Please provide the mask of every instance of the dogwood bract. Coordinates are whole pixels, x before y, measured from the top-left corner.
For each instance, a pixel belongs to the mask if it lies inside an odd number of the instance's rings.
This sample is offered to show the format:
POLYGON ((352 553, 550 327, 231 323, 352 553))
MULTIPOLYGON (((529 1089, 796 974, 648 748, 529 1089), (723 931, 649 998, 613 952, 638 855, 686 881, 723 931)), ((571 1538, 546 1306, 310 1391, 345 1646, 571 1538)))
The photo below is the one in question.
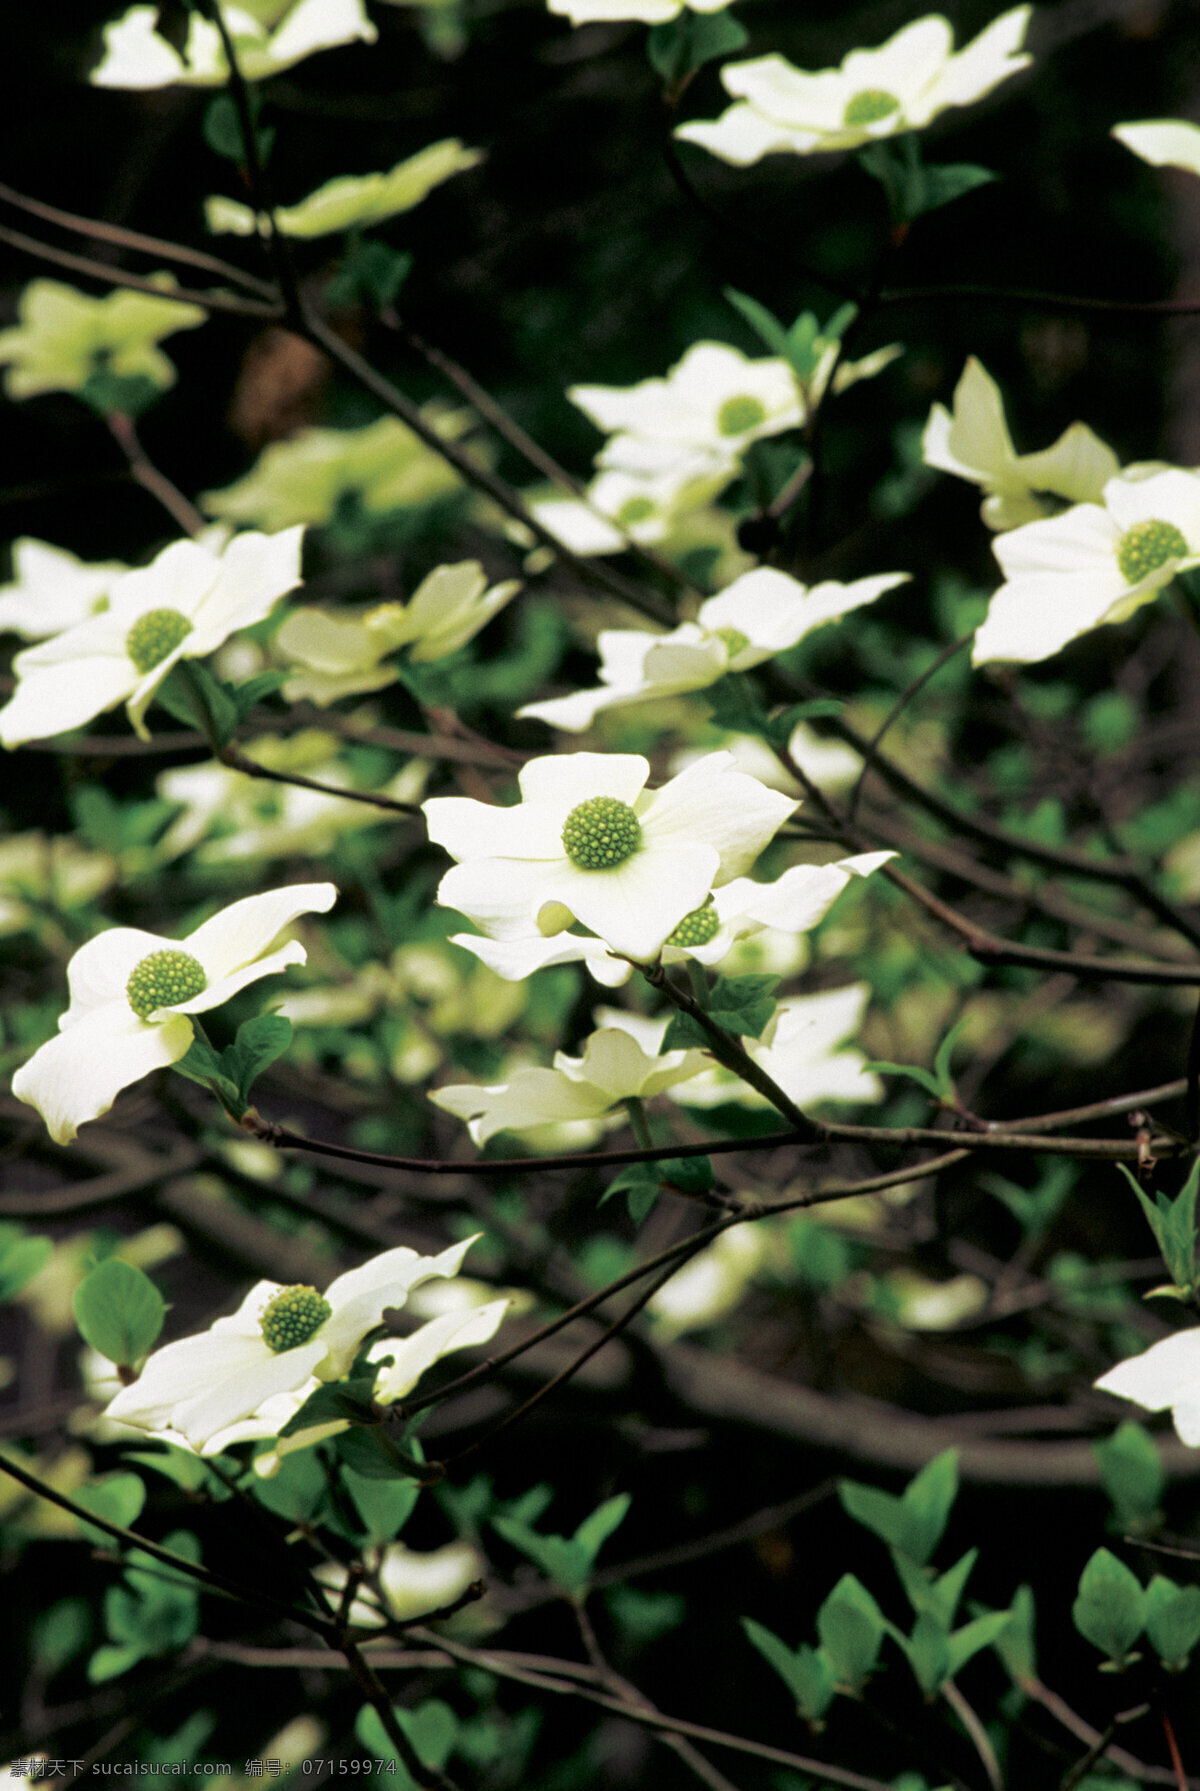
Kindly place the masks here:
POLYGON ((119 562, 85 563, 68 551, 33 538, 22 537, 12 545, 13 581, 0 588, 0 631, 10 631, 30 640, 45 639, 79 623, 107 607, 108 595, 115 581, 130 568, 119 562))
POLYGON ((107 1112, 120 1089, 154 1071, 180 1061, 195 1036, 191 1016, 220 1006, 252 982, 306 960, 305 948, 295 940, 271 950, 280 932, 303 913, 328 911, 338 896, 332 883, 302 884, 247 897, 220 911, 181 942, 134 928, 113 928, 95 937, 74 954, 66 969, 71 1002, 59 1021, 60 1033, 41 1047, 13 1078, 13 1094, 40 1112, 52 1137, 60 1144, 72 1142, 78 1126, 107 1112))
POLYGON ((578 753, 534 759, 519 774, 522 803, 507 809, 466 798, 434 798, 423 805, 430 837, 460 861, 440 882, 437 901, 460 910, 493 938, 516 939, 561 932, 575 918, 615 950, 641 962, 653 959, 684 915, 701 906, 711 889, 744 872, 798 804, 734 769, 730 753, 709 754, 654 792, 644 789, 651 767, 640 755, 578 753))
MULTIPOLYGON (((246 0, 244 7, 222 0, 222 15, 232 40, 240 74, 248 81, 257 81, 290 67, 316 51, 358 39, 371 43, 378 37, 359 0, 246 0)), ((159 6, 139 3, 104 28, 105 57, 88 78, 94 86, 144 91, 169 85, 220 86, 228 80, 229 70, 220 32, 210 20, 193 12, 182 52, 158 32, 159 6)))
POLYGON ((1097 627, 1126 620, 1182 570, 1200 564, 1200 475, 1171 468, 1145 477, 1117 477, 1105 484, 1101 502, 1077 505, 1058 516, 1037 521, 998 536, 993 548, 1007 579, 991 600, 987 617, 976 634, 973 664, 997 661, 1031 663, 1050 657, 1073 639, 1097 627))
POLYGON ((697 121, 678 128, 676 136, 700 145, 729 163, 744 167, 774 152, 808 154, 850 149, 927 125, 942 110, 971 103, 1029 64, 1030 55, 1019 53, 1033 8, 1024 4, 1000 16, 963 50, 953 51, 953 31, 945 17, 934 15, 912 22, 875 50, 851 50, 839 67, 812 72, 796 68, 778 53, 723 67, 721 80, 736 102, 716 121, 697 121))
POLYGON ((906 573, 875 575, 846 585, 830 580, 809 589, 786 573, 764 566, 748 572, 700 606, 696 620, 659 637, 644 630, 605 630, 598 635, 602 688, 526 705, 517 714, 537 718, 568 731, 584 731, 602 709, 705 688, 727 673, 744 671, 799 643, 809 633, 874 600, 909 577, 906 573))
MULTIPOLYGON (((281 1414, 292 1415, 317 1384, 346 1378, 368 1334, 382 1323, 385 1310, 402 1307, 412 1289, 430 1277, 455 1275, 474 1237, 429 1258, 399 1246, 332 1280, 322 1297, 312 1286, 283 1286, 266 1280, 255 1284, 235 1314, 215 1321, 206 1333, 169 1344, 151 1354, 136 1382, 120 1391, 106 1409, 106 1417, 150 1431, 202 1454, 216 1454, 236 1440, 274 1434, 281 1414)), ((452 1329, 436 1318, 405 1339, 380 1339, 370 1353, 381 1362, 375 1394, 394 1400, 407 1392, 428 1366, 449 1348, 465 1346, 464 1330, 479 1342, 499 1326, 507 1301, 450 1317, 476 1322, 452 1329)), ((283 1444, 304 1447, 318 1438, 303 1430, 283 1444)), ((323 1436, 346 1428, 345 1421, 319 1425, 323 1436)))
POLYGON ((934 403, 921 440, 924 463, 977 484, 986 493, 981 512, 984 523, 993 530, 1006 531, 1045 517, 1049 508, 1036 494, 1044 491, 1071 503, 1100 502, 1105 484, 1121 470, 1116 456, 1084 423, 1073 423, 1048 449, 1018 456, 1009 434, 999 388, 974 355, 968 359, 953 396, 952 410, 934 403))
MULTIPOLYGON (((390 171, 333 178, 294 205, 274 208, 274 226, 287 235, 309 239, 354 228, 369 228, 416 206, 433 188, 457 173, 471 169, 483 159, 483 151, 465 147, 458 137, 439 141, 394 166, 390 171)), ((270 230, 264 217, 240 201, 214 196, 205 201, 205 216, 209 232, 247 236, 270 230)))
POLYGON ((1139 1355, 1120 1362, 1095 1382, 1096 1387, 1132 1401, 1153 1412, 1170 1408, 1175 1428, 1182 1442, 1189 1447, 1200 1447, 1200 1329, 1192 1328, 1161 1339, 1139 1355))
MULTIPOLYGON (((865 877, 896 854, 880 852, 857 855, 827 865, 795 865, 770 885, 739 877, 715 890, 703 905, 683 917, 664 943, 662 957, 667 964, 692 958, 706 965, 718 964, 737 939, 768 929, 801 933, 818 924, 853 877, 865 877)), ((632 967, 623 959, 614 958, 600 939, 565 932, 546 938, 495 940, 464 934, 452 935, 452 943, 469 950, 505 979, 524 980, 537 969, 574 961, 585 961, 595 980, 613 988, 627 981, 632 967)))
POLYGON ((507 1083, 491 1086, 451 1085, 431 1093, 431 1102, 465 1121, 474 1142, 480 1146, 500 1130, 537 1134, 539 1129, 569 1121, 600 1118, 628 1099, 648 1098, 698 1073, 705 1064, 700 1052, 687 1050, 649 1056, 627 1030, 603 1027, 588 1036, 579 1058, 557 1051, 551 1068, 532 1067, 518 1070, 507 1083))
POLYGON ((12 664, 19 683, 11 700, 0 713, 0 741, 6 747, 62 733, 125 701, 130 721, 140 738, 149 738, 143 717, 158 688, 180 658, 200 658, 214 651, 232 633, 264 619, 280 597, 300 583, 301 527, 276 535, 238 534, 220 551, 186 539, 165 548, 148 567, 126 573, 111 585, 106 610, 18 654, 12 664))
POLYGON ((1200 175, 1200 124, 1180 119, 1161 119, 1114 125, 1111 135, 1142 159, 1155 166, 1172 166, 1200 175))
POLYGON ((4 385, 9 398, 22 399, 50 391, 79 391, 97 371, 124 378, 143 378, 162 391, 175 384, 176 368, 157 345, 162 337, 205 323, 208 314, 199 307, 169 296, 175 280, 164 274, 154 277, 164 288, 162 297, 127 288, 96 299, 56 280, 36 279, 24 288, 18 304, 18 324, 0 332, 0 362, 8 363, 4 385))

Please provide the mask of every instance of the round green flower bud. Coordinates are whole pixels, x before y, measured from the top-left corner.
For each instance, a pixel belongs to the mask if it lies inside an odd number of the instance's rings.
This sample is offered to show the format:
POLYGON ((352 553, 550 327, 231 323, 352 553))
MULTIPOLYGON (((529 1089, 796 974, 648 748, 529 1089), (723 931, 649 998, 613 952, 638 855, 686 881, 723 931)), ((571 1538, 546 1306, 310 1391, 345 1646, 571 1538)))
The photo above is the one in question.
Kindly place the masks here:
POLYGON ((1190 551, 1183 533, 1173 524, 1159 519, 1149 519, 1135 524, 1121 536, 1116 549, 1118 568, 1128 584, 1135 585, 1165 564, 1168 559, 1185 557, 1190 551))
POLYGON ((605 870, 622 864, 637 851, 641 842, 641 825, 633 808, 619 799, 598 795, 578 805, 567 816, 562 832, 562 841, 567 856, 576 867, 585 870, 605 870))
POLYGON ((207 975, 197 959, 188 953, 178 949, 162 949, 148 955, 137 964, 127 980, 126 992, 130 1007, 139 1018, 147 1021, 151 1014, 164 1007, 174 1007, 203 993, 207 986, 207 975))
POLYGON ((715 630, 716 637, 725 644, 730 662, 746 648, 750 645, 750 639, 744 632, 732 627, 726 627, 715 630))
POLYGON ((766 418, 766 409, 758 398, 747 395, 737 395, 727 399, 720 407, 717 417, 717 424, 720 435, 728 437, 737 436, 761 424, 766 418))
POLYGON ((134 623, 126 636, 126 652, 139 673, 145 675, 164 660, 193 629, 192 621, 177 610, 163 607, 144 612, 134 623))
POLYGON ((866 89, 852 96, 846 105, 843 117, 844 126, 857 127, 881 121, 899 110, 899 102, 893 95, 882 89, 866 89))
POLYGON ((681 949, 694 948, 708 944, 719 931, 720 920, 710 896, 704 905, 686 914, 667 938, 666 944, 681 949))
POLYGON ((283 1353, 309 1341, 331 1315, 332 1307, 312 1286, 294 1285, 283 1289, 265 1305, 260 1315, 260 1324, 264 1340, 272 1353, 283 1353))

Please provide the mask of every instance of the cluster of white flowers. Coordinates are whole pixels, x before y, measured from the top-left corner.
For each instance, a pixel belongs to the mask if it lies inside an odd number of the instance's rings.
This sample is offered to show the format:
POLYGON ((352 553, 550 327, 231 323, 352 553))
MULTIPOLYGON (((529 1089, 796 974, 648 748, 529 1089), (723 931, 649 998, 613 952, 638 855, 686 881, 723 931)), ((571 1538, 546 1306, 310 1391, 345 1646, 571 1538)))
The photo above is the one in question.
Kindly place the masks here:
MULTIPOLYGON (((241 75, 247 80, 259 82, 321 50, 359 40, 374 43, 378 32, 368 18, 362 0, 249 0, 243 5, 221 0, 223 18, 230 35, 241 75)), ((186 41, 180 51, 161 31, 158 5, 137 3, 104 29, 105 55, 89 77, 94 86, 142 91, 172 85, 223 87, 230 71, 217 25, 196 11, 191 15, 186 41)))

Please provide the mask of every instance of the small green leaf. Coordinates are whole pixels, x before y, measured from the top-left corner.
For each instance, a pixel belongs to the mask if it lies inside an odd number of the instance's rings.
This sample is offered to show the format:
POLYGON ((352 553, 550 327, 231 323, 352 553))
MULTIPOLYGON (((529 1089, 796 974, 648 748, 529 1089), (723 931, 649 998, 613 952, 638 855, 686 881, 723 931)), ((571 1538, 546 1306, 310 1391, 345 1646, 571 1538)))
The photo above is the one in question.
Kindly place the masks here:
POLYGON ((931 1613, 925 1612, 918 1616, 910 1636, 895 1635, 926 1698, 935 1696, 951 1672, 948 1627, 931 1613))
POLYGON ((254 1474, 247 1480, 247 1488, 256 1502, 290 1523, 312 1523, 322 1513, 330 1497, 328 1478, 318 1455, 312 1450, 299 1450, 283 1456, 276 1473, 269 1477, 254 1474))
POLYGON ((919 1567, 926 1564, 940 1540, 957 1493, 957 1453, 949 1449, 935 1458, 916 1476, 900 1498, 852 1481, 839 1482, 839 1495, 846 1512, 919 1567))
MULTIPOLYGON (((123 1529, 127 1529, 135 1522, 143 1507, 146 1495, 144 1483, 137 1474, 117 1472, 104 1476, 77 1489, 74 1495, 75 1501, 99 1517, 123 1529)), ((114 1540, 108 1533, 77 1518, 82 1535, 94 1545, 110 1547, 114 1540)))
POLYGON ((793 1651, 766 1627, 748 1618, 741 1618, 743 1630, 752 1644, 779 1675, 787 1686, 801 1715, 811 1723, 820 1722, 836 1693, 832 1670, 826 1656, 806 1644, 793 1651))
POLYGON ((0 1302, 8 1301, 47 1264, 53 1253, 53 1242, 49 1237, 28 1235, 20 1224, 0 1221, 0 1302))
POLYGON ((675 19, 651 27, 647 35, 647 53, 649 61, 668 89, 676 88, 685 78, 707 63, 735 53, 750 41, 746 30, 726 12, 700 13, 686 9, 675 19))
POLYGON ((940 208, 986 184, 994 183, 999 177, 994 171, 978 165, 964 163, 928 166, 924 168, 924 184, 919 213, 926 213, 940 208))
POLYGON ((767 308, 754 298, 731 287, 725 287, 723 291, 724 297, 740 314, 762 341, 775 355, 786 358, 788 349, 788 332, 782 324, 767 308))
POLYGON ((343 1471, 343 1481, 370 1543, 380 1545, 394 1541, 407 1521, 419 1498, 421 1489, 416 1480, 368 1478, 347 1467, 343 1471))
MULTIPOLYGON (((429 1699, 411 1709, 395 1708, 393 1715, 424 1765, 439 1772, 454 1749, 460 1732, 459 1722, 452 1709, 441 1700, 429 1699)), ((388 1738, 379 1714, 372 1705, 360 1708, 354 1729, 360 1742, 380 1759, 396 1763, 396 1774, 387 1774, 387 1784, 396 1791, 420 1791, 388 1738)))
POLYGON ((337 1420, 360 1424, 374 1424, 378 1420, 372 1405, 376 1374, 353 1376, 339 1381, 324 1383, 315 1389, 277 1434, 284 1437, 337 1420))
POLYGON ((831 698, 820 698, 792 705, 770 717, 766 736, 773 747, 786 748, 797 726, 801 723, 816 719, 836 719, 842 715, 846 706, 843 701, 831 698))
POLYGON ((915 1612, 928 1611, 947 1627, 953 1622, 966 1584, 978 1555, 978 1549, 972 1549, 940 1577, 930 1578, 926 1570, 917 1566, 904 1554, 893 1551, 894 1564, 915 1612))
POLYGON ((1181 1589, 1164 1576, 1155 1575, 1145 1594, 1145 1627, 1147 1638, 1166 1669, 1174 1674, 1185 1669, 1191 1653, 1200 1639, 1200 1587, 1190 1585, 1181 1589))
POLYGON ((243 1107, 248 1106, 250 1090, 258 1075, 288 1050, 292 1037, 292 1024, 286 1017, 273 1013, 263 1013, 245 1022, 238 1029, 234 1043, 221 1053, 221 1073, 233 1082, 243 1107))
POLYGON ((837 1685, 856 1696, 874 1669, 887 1626, 874 1598, 854 1575, 846 1574, 839 1580, 818 1611, 816 1624, 822 1647, 837 1685))
POLYGON ((1133 1419, 1120 1424, 1111 1437, 1092 1446, 1099 1465, 1104 1488, 1113 1504, 1116 1523, 1121 1532, 1146 1533, 1160 1518, 1160 1503, 1167 1477, 1155 1441, 1145 1429, 1133 1419))
POLYGON ((632 1502, 631 1495, 621 1494, 607 1500, 588 1516, 578 1527, 573 1538, 587 1553, 589 1564, 593 1563, 604 1543, 623 1521, 632 1502))
POLYGON ((366 240, 357 233, 352 233, 339 267, 326 288, 325 297, 329 306, 338 307, 365 302, 378 312, 393 306, 413 266, 414 256, 399 252, 376 240, 366 240))
POLYGON ((1018 1686, 1037 1678, 1035 1639, 1036 1606, 1033 1589, 1025 1583, 1017 1590, 1009 1610, 1009 1623, 997 1636, 994 1645, 1006 1669, 1018 1686))
POLYGON ((947 1677, 953 1678, 974 1655, 997 1641, 1012 1621, 1010 1612, 985 1612, 949 1636, 947 1644, 948 1664, 947 1677))
POLYGON ((100 1263, 77 1288, 72 1302, 76 1321, 85 1342, 120 1367, 132 1367, 150 1350, 162 1329, 166 1306, 154 1283, 140 1269, 114 1256, 100 1263))
POLYGON ((1146 1597, 1135 1575, 1108 1550, 1102 1548, 1094 1553, 1084 1569, 1071 1613, 1076 1629, 1118 1667, 1126 1666, 1134 1642, 1142 1631, 1146 1612, 1146 1597))

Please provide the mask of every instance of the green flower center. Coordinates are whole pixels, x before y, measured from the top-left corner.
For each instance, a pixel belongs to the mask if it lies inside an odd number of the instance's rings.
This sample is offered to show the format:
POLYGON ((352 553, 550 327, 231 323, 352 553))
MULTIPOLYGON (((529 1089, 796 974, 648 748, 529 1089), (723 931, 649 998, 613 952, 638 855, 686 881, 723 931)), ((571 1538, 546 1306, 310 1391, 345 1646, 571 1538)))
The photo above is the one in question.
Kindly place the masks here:
POLYGON ((655 513, 656 507, 654 501, 646 495, 632 496, 621 506, 616 515, 617 522, 627 528, 650 519, 655 513))
POLYGON ((178 1005, 202 993, 207 987, 206 973, 196 958, 184 951, 175 949, 163 949, 150 954, 138 963, 128 978, 126 992, 130 1007, 139 1018, 146 1020, 157 1010, 178 1005))
POLYGON ((719 433, 726 437, 734 437, 756 427, 765 421, 767 412, 760 400, 750 395, 736 395, 725 400, 718 411, 717 424, 719 433))
POLYGON ((309 1341, 332 1314, 332 1307, 312 1286, 294 1285, 283 1289, 266 1304, 260 1315, 260 1324, 264 1340, 272 1353, 283 1353, 309 1341))
POLYGON ((843 123, 848 127, 864 126, 881 121, 900 109, 897 98, 883 89, 866 89, 852 96, 845 106, 843 123))
POLYGON ((1160 568, 1167 560, 1186 556, 1190 551, 1183 533, 1173 524, 1159 519, 1149 519, 1135 524, 1122 535, 1116 549, 1118 568, 1127 582, 1133 586, 1160 568))
POLYGON ((135 621, 126 638, 126 652, 140 674, 145 675, 164 660, 192 630, 193 623, 178 610, 163 607, 146 612, 135 621))
POLYGON ((720 926, 719 916, 710 896, 704 905, 687 913, 667 938, 666 944, 683 949, 694 948, 708 944, 716 935, 720 926))
POLYGON ((597 796, 577 805, 567 816, 562 832, 563 845, 570 862, 582 870, 605 870, 624 863, 638 850, 641 842, 641 825, 633 808, 619 799, 607 796, 597 796))
POLYGON ((750 645, 750 639, 744 632, 732 627, 726 627, 715 630, 716 637, 725 644, 730 662, 750 645))

